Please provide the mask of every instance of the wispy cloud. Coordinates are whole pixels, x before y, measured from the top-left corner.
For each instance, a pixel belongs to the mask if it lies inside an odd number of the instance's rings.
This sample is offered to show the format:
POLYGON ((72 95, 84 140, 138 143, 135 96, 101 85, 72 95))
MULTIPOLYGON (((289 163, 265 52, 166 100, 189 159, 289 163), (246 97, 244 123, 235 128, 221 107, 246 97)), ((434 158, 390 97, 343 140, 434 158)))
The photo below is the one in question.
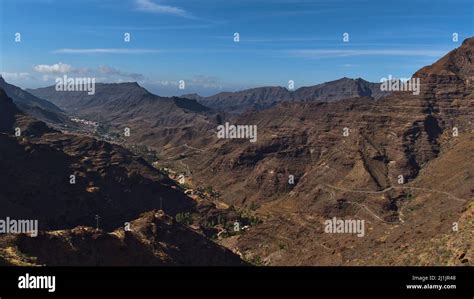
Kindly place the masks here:
POLYGON ((293 57, 297 57, 314 59, 334 57, 366 56, 420 56, 435 57, 439 57, 447 53, 448 50, 438 50, 424 49, 420 50, 390 49, 356 50, 327 49, 326 49, 303 49, 299 50, 291 50, 287 51, 287 54, 293 57))
POLYGON ((187 11, 181 8, 173 6, 159 4, 154 2, 151 0, 135 0, 136 10, 145 12, 161 14, 167 14, 179 16, 184 17, 189 17, 190 15, 187 11))
POLYGON ((354 67, 359 67, 359 65, 353 64, 344 64, 341 66, 349 68, 354 67))
MULTIPOLYGON (((273 38, 269 37, 262 37, 240 36, 240 42, 266 43, 285 43, 308 42, 316 41, 321 42, 339 42, 340 39, 335 38, 317 37, 277 37, 273 38)), ((215 36, 210 36, 208 37, 214 39, 227 40, 233 40, 234 36, 232 35, 219 35, 215 36)))
POLYGON ((99 25, 95 26, 85 26, 84 29, 92 31, 97 31, 97 29, 106 30, 124 30, 143 31, 147 31, 170 30, 193 30, 191 29, 197 30, 211 28, 215 24, 189 24, 185 25, 181 24, 182 25, 173 25, 151 26, 129 26, 125 25, 107 26, 103 26, 99 25))
POLYGON ((61 49, 53 50, 53 53, 58 54, 137 54, 158 53, 162 51, 155 49, 134 49, 112 48, 86 48, 78 49, 66 48, 61 49))

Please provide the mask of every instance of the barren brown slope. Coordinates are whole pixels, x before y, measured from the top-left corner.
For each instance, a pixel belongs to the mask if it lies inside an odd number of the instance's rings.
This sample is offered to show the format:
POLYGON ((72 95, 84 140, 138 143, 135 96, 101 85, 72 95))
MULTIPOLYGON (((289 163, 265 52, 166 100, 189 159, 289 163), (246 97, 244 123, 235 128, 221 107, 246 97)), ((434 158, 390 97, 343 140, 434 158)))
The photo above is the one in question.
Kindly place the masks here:
POLYGON ((463 79, 468 74, 472 74, 472 43, 467 39, 461 47, 447 56, 456 55, 465 63, 458 66, 458 74, 440 75, 433 77, 437 82, 435 87, 431 80, 421 74, 422 70, 415 75, 421 77, 421 95, 415 95, 405 92, 396 93, 376 102, 365 99, 346 100, 334 103, 284 103, 265 111, 247 114, 235 119, 234 124, 258 125, 258 142, 253 144, 246 140, 220 140, 215 137, 213 143, 194 153, 195 159, 191 157, 187 161, 207 180, 211 180, 226 190, 231 190, 227 195, 230 200, 242 201, 253 197, 261 199, 278 197, 279 192, 288 193, 290 187, 287 181, 290 174, 294 174, 298 181, 295 188, 302 183, 322 175, 326 181, 334 183, 360 167, 363 172, 344 182, 355 187, 366 187, 385 188, 393 183, 401 173, 408 181, 414 178, 422 167, 429 161, 437 157, 442 147, 441 138, 456 128, 461 133, 470 131, 474 107, 472 83, 463 79), (343 136, 344 127, 351 131, 348 137, 343 136))
POLYGON ((382 192, 364 189, 349 189, 344 185, 333 187, 325 186, 320 189, 320 194, 313 199, 297 198, 291 197, 285 200, 278 200, 264 205, 258 210, 267 217, 265 221, 232 243, 231 248, 237 248, 249 260, 259 259, 263 264, 276 265, 471 265, 474 252, 474 242, 472 232, 474 225, 472 218, 474 194, 474 157, 472 150, 474 143, 474 131, 452 141, 439 158, 430 161, 415 180, 406 185, 395 185, 393 189, 382 192), (365 220, 365 236, 360 238, 354 235, 324 233, 324 221, 333 217, 365 220), (389 206, 389 198, 395 194, 399 194, 399 200, 395 206, 389 206), (459 226, 457 231, 452 230, 455 223, 459 226), (385 216, 392 209, 392 217, 385 216))
POLYGON ((181 161, 195 170, 194 176, 204 184, 211 184, 221 191, 226 202, 252 208, 268 219, 259 227, 253 228, 249 234, 242 237, 239 250, 271 264, 434 264, 443 264, 456 259, 452 256, 439 259, 416 259, 413 255, 427 254, 425 246, 415 245, 405 260, 401 259, 404 248, 416 240, 434 240, 449 232, 453 222, 463 218, 463 210, 468 209, 473 193, 458 186, 473 186, 470 175, 460 177, 460 182, 449 181, 451 172, 446 167, 470 173, 474 167, 468 152, 458 151, 466 164, 444 155, 461 139, 464 149, 472 148, 471 138, 474 115, 474 97, 472 84, 473 68, 473 39, 471 38, 432 66, 421 70, 413 76, 421 78, 421 93, 415 96, 409 92, 398 92, 376 102, 364 98, 341 101, 336 103, 283 103, 269 110, 243 115, 236 119, 235 124, 258 125, 258 140, 254 145, 247 140, 217 140, 181 161), (323 220, 333 217, 366 219, 370 224, 368 237, 321 235, 323 220), (395 250, 395 254, 385 258, 378 256, 386 250, 395 250), (290 247, 288 255, 280 256, 279 247, 290 247), (428 184, 428 179, 436 173, 442 177, 428 184), (288 184, 290 174, 295 176, 295 184, 288 184), (348 137, 343 136, 344 127, 351 131, 348 137), (413 222, 404 226, 405 215, 413 222), (403 184, 398 183, 399 175, 403 175, 403 184), (406 205, 412 209, 412 214, 406 211, 406 205), (410 201, 423 203, 410 206, 410 201), (465 201, 450 200, 458 197, 465 201))

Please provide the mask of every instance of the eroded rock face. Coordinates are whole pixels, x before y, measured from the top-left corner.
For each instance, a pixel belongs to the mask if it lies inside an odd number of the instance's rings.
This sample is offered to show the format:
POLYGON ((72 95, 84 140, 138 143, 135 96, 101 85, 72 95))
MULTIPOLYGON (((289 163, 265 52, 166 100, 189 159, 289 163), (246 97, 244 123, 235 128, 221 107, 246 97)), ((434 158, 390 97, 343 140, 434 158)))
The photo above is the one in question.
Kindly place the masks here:
MULTIPOLYGON (((267 221, 241 238, 240 248, 249 253, 248 259, 259 255, 259 260, 268 257, 268 264, 363 264, 366 257, 373 264, 409 264, 414 255, 425 253, 421 240, 443 240, 449 233, 453 221, 463 216, 463 209, 473 197, 473 190, 459 187, 472 184, 473 156, 467 148, 474 148, 472 137, 474 115, 473 60, 474 39, 472 37, 434 64, 415 73, 414 78, 420 78, 421 90, 419 96, 409 92, 395 92, 377 101, 367 98, 349 99, 330 103, 284 102, 264 111, 246 113, 233 119, 233 123, 258 125, 258 142, 253 144, 245 140, 217 140, 206 147, 203 153, 194 153, 185 160, 196 171, 195 176, 202 179, 202 183, 212 182, 228 203, 246 206, 268 217, 267 221), (321 229, 324 219, 333 216, 363 218, 370 222, 372 231, 366 239, 354 241, 351 237, 340 236, 335 238, 323 234, 321 229), (414 245, 409 254, 397 256, 403 249, 402 242, 414 245), (395 253, 384 258, 374 248, 395 253), (464 164, 453 157, 453 150, 466 160, 464 164), (280 252, 277 242, 285 243, 280 247, 292 247, 287 252, 280 252), (463 200, 459 201, 437 191, 445 191, 463 200), (296 177, 295 184, 288 184, 290 174, 296 177), (360 256, 364 250, 370 251, 373 256, 360 256), (349 131, 348 136, 342 135, 346 127, 349 131), (451 181, 456 176, 462 183, 451 181), (389 240, 395 244, 386 245, 389 240), (398 183, 401 175, 403 183, 398 183), (458 171, 464 174, 458 177, 458 171)), ((415 263, 430 264, 429 259, 419 258, 415 263)), ((435 260, 431 264, 442 263, 440 258, 435 260)))
POLYGON ((258 125, 258 142, 253 144, 245 140, 215 140, 201 156, 196 152, 195 166, 205 178, 227 188, 234 183, 237 187, 226 196, 230 201, 257 198, 261 201, 278 198, 282 190, 292 189, 297 193, 299 185, 311 186, 313 179, 329 183, 345 182, 353 185, 344 178, 360 166, 368 179, 362 179, 353 186, 361 188, 371 187, 385 188, 393 184, 397 175, 404 175, 406 180, 413 180, 426 163, 438 157, 443 148, 445 137, 455 126, 458 130, 467 131, 472 127, 473 103, 472 85, 467 79, 472 75, 472 39, 465 41, 461 47, 453 51, 436 63, 417 72, 414 76, 421 79, 421 92, 419 96, 408 92, 396 92, 375 102, 369 98, 349 99, 331 103, 285 102, 264 111, 248 113, 233 119, 233 123, 258 125), (288 177, 291 173, 298 178, 298 183, 288 187, 288 177), (349 130, 349 136, 342 135, 345 128, 349 130))

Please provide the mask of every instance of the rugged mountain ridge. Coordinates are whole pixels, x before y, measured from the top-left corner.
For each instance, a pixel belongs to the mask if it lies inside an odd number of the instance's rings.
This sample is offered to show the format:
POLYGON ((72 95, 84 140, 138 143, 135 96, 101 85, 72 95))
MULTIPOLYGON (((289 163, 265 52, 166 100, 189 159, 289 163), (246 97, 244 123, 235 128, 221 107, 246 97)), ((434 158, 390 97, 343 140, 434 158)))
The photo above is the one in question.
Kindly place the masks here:
POLYGON ((292 91, 282 87, 261 87, 234 92, 224 92, 208 97, 201 97, 197 95, 183 95, 183 97, 195 99, 204 105, 218 111, 237 113, 241 113, 252 109, 259 110, 265 109, 273 106, 282 101, 297 101, 328 102, 337 101, 343 99, 362 97, 370 97, 378 99, 389 93, 380 91, 380 83, 371 83, 360 78, 356 79, 344 78, 337 80, 319 84, 314 86, 302 87, 292 91))
POLYGON ((169 144, 183 143, 202 132, 208 131, 212 127, 209 123, 214 123, 215 115, 209 112, 209 108, 203 106, 194 100, 175 97, 170 98, 157 96, 149 92, 144 88, 135 83, 106 84, 97 83, 94 95, 89 95, 85 92, 58 92, 52 87, 41 88, 29 91, 37 96, 48 99, 69 113, 85 119, 101 123, 103 129, 107 130, 109 135, 116 134, 120 138, 124 137, 124 129, 130 128, 130 135, 125 139, 132 143, 147 143, 157 147, 164 147, 169 144))
MULTIPOLYGON (((455 67, 458 73, 424 75, 426 67, 413 75, 421 80, 421 95, 415 95, 409 92, 396 92, 375 102, 370 98, 347 99, 335 102, 318 103, 308 102, 284 102, 266 110, 247 113, 232 119, 237 124, 258 125, 258 142, 254 144, 244 140, 216 139, 203 154, 208 159, 201 157, 197 158, 203 170, 209 167, 214 175, 218 169, 225 171, 241 170, 247 168, 253 172, 258 172, 260 163, 268 162, 274 167, 288 168, 280 175, 284 177, 292 173, 303 175, 310 161, 316 162, 325 157, 352 165, 351 157, 358 156, 364 163, 363 167, 371 171, 370 177, 376 187, 382 188, 390 185, 389 177, 396 178, 396 173, 402 174, 408 179, 416 177, 420 169, 429 161, 437 157, 442 149, 442 142, 455 126, 459 132, 468 132, 472 125, 472 81, 467 80, 472 76, 472 39, 467 39, 460 48, 450 53, 429 69, 437 69, 439 64, 443 64, 456 56, 461 63, 455 67), (346 139, 343 135, 344 127, 350 131, 346 139), (342 157, 335 157, 344 150, 348 152, 341 153, 342 157), (296 170, 298 164, 301 168, 296 170)), ((279 181, 281 186, 267 192, 274 195, 280 188, 287 189, 285 178, 268 180, 273 184, 279 181)), ((247 177, 249 181, 266 182, 267 175, 261 173, 255 177, 247 177)), ((249 190, 255 190, 256 184, 249 190)), ((262 167, 263 172, 269 167, 262 167)))
POLYGON ((79 113, 82 115, 94 115, 94 110, 99 110, 103 112, 109 111, 109 113, 119 112, 123 112, 140 108, 142 113, 147 108, 155 110, 161 106, 168 108, 171 106, 179 107, 183 110, 198 112, 210 110, 193 100, 175 97, 168 98, 155 95, 149 92, 135 82, 129 82, 127 83, 97 83, 95 86, 95 93, 90 96, 87 92, 73 91, 56 91, 55 86, 27 90, 38 97, 45 98, 67 111, 73 113, 79 113))

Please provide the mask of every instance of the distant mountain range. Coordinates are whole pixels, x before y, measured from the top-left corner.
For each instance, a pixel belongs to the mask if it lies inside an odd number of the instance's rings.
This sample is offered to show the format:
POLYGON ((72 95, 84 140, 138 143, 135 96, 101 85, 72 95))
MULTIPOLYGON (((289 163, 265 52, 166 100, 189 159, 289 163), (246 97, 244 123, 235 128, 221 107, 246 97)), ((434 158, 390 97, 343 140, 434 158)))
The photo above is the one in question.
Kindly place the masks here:
POLYGON ((79 112, 83 115, 93 115, 98 111, 97 115, 103 114, 104 112, 110 114, 127 112, 139 109, 143 112, 150 110, 149 113, 154 113, 158 107, 165 109, 175 107, 194 112, 201 112, 210 110, 193 100, 175 97, 162 97, 152 94, 136 83, 97 83, 95 89, 95 94, 91 95, 86 92, 66 91, 56 91, 55 86, 35 89, 27 89, 28 92, 40 98, 45 99, 53 103, 62 109, 71 113, 79 112))
POLYGON ((108 119, 113 118, 112 114, 139 110, 141 116, 154 113, 158 110, 152 106, 160 104, 161 110, 176 107, 189 112, 205 112, 211 109, 218 112, 240 113, 251 109, 261 110, 269 108, 280 102, 287 101, 320 102, 331 102, 345 99, 361 97, 369 97, 376 100, 390 93, 380 91, 380 83, 371 83, 360 78, 356 79, 343 78, 310 87, 302 87, 292 91, 282 87, 262 87, 234 92, 224 92, 208 97, 202 97, 196 94, 189 94, 178 97, 162 97, 152 94, 136 83, 120 83, 114 84, 100 83, 96 84, 96 91, 95 95, 89 95, 85 92, 78 92, 56 91, 54 86, 35 89, 26 89, 30 93, 39 98, 48 100, 69 113, 77 113, 83 116, 108 119))
POLYGON ((94 95, 89 95, 85 92, 72 92, 56 91, 54 86, 36 89, 28 91, 36 96, 50 101, 71 115, 98 122, 110 131, 123 135, 124 128, 129 128, 131 132, 128 141, 133 142, 144 142, 148 141, 155 146, 163 146, 169 143, 184 143, 199 132, 209 131, 212 115, 210 109, 200 104, 195 100, 176 97, 160 97, 149 92, 144 88, 135 83, 105 84, 98 83, 96 86, 94 95))
POLYGON ((360 78, 356 79, 342 78, 341 79, 307 87, 302 87, 292 91, 282 87, 261 87, 234 92, 224 92, 208 97, 202 97, 196 94, 189 94, 181 96, 183 97, 197 100, 202 104, 215 110, 234 113, 240 113, 251 109, 262 110, 274 106, 277 102, 288 101, 327 102, 331 102, 346 99, 360 97, 371 97, 376 100, 388 94, 389 93, 380 91, 380 83, 371 83, 360 78))
POLYGON ((373 99, 378 99, 384 95, 380 90, 379 84, 371 83, 361 79, 352 79, 344 78, 311 87, 303 87, 293 91, 280 87, 264 87, 232 93, 221 93, 208 98, 202 98, 196 95, 190 95, 179 97, 161 97, 151 93, 136 83, 96 84, 95 95, 89 95, 85 92, 56 91, 54 86, 26 90, 36 97, 50 101, 71 115, 98 122, 107 126, 113 131, 118 133, 125 128, 132 128, 132 133, 128 141, 142 143, 152 146, 168 149, 180 144, 190 146, 199 147, 207 143, 217 125, 226 120, 231 119, 232 115, 252 109, 262 110, 284 101, 299 101, 316 102, 335 101, 363 96, 373 99), (198 135, 206 138, 196 138, 198 135))

